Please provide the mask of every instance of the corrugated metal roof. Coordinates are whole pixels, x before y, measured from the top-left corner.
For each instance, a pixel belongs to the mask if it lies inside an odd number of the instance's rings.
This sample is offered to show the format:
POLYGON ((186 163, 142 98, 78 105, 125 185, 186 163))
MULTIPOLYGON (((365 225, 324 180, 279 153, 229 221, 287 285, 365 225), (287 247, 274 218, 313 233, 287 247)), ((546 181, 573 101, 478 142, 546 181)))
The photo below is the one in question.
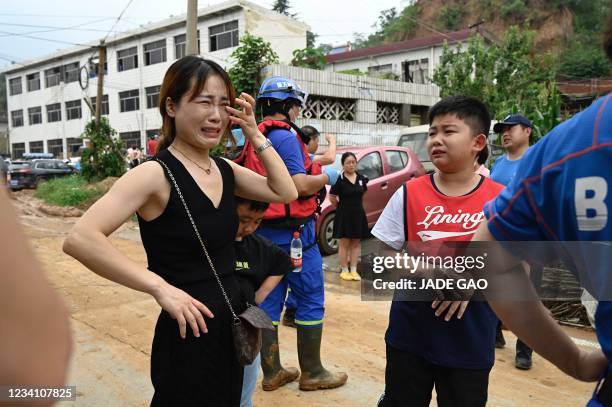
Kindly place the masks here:
POLYGON ((428 47, 443 44, 445 40, 451 43, 467 40, 473 32, 469 29, 437 35, 427 37, 422 37, 389 44, 385 44, 367 48, 359 49, 347 52, 330 55, 326 57, 328 63, 340 62, 368 57, 377 55, 390 54, 416 49, 428 47))

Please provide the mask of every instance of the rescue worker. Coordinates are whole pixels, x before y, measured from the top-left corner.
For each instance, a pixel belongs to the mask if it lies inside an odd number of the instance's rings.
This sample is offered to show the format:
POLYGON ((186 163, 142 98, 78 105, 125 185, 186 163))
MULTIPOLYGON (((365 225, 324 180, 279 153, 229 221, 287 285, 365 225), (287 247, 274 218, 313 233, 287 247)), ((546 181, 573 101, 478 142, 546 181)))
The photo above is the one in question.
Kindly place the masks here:
MULTIPOLYGON (((277 326, 276 330, 263 332, 263 342, 261 357, 264 376, 262 386, 264 390, 270 391, 296 379, 300 373, 296 368, 283 368, 280 362, 278 339, 278 326, 288 286, 296 300, 297 347, 301 374, 299 388, 303 390, 315 390, 339 387, 347 382, 347 373, 333 373, 324 368, 320 359, 320 353, 324 314, 324 282, 321 256, 316 241, 314 215, 316 208, 316 193, 327 184, 333 183, 337 178, 337 170, 327 169, 323 174, 320 165, 311 163, 306 147, 308 139, 294 123, 306 101, 307 95, 293 80, 282 77, 272 77, 264 80, 257 97, 257 102, 261 107, 263 119, 259 126, 283 160, 298 190, 299 198, 287 205, 275 203, 271 204, 257 233, 267 238, 288 252, 294 232, 298 232, 302 243, 302 270, 292 272, 272 291, 261 305, 277 326)), ((245 147, 241 164, 258 172, 263 169, 257 162, 255 149, 245 147)))

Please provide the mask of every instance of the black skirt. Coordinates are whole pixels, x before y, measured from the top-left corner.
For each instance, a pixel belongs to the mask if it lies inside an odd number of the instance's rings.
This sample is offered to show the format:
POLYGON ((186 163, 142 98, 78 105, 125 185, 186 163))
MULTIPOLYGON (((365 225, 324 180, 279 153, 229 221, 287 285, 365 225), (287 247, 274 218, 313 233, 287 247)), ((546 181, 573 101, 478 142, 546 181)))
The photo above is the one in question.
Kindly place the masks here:
POLYGON ((333 229, 333 238, 340 238, 361 239, 368 236, 369 232, 366 214, 362 205, 357 205, 343 206, 339 202, 335 215, 333 229))
MULTIPOLYGON (((155 330, 151 358, 151 378, 155 390, 151 406, 239 406, 242 388, 243 368, 237 361, 231 330, 232 316, 226 303, 221 295, 211 298, 211 290, 220 290, 216 281, 210 281, 203 287, 191 287, 184 290, 207 306, 215 317, 211 319, 205 317, 208 333, 201 333, 199 338, 194 336, 188 323, 186 339, 182 339, 179 334, 178 323, 165 310, 160 313, 155 330)), ((241 304, 240 297, 234 289, 227 288, 233 284, 225 284, 236 313, 242 312, 245 306, 241 304)))

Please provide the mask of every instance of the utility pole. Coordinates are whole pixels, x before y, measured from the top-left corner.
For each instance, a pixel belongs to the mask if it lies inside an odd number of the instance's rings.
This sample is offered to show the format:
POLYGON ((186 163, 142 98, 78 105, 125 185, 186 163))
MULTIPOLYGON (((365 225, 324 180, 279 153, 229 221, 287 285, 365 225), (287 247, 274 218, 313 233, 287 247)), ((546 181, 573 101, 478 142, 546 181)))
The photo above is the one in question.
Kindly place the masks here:
POLYGON ((198 22, 197 0, 188 0, 187 17, 186 26, 187 24, 186 41, 186 55, 198 55, 197 38, 197 20, 198 22))
POLYGON ((106 47, 103 39, 102 41, 101 39, 99 47, 99 57, 97 77, 98 80, 97 85, 97 93, 95 111, 95 116, 96 126, 99 127, 102 107, 103 90, 104 72, 104 67, 106 63, 106 47))

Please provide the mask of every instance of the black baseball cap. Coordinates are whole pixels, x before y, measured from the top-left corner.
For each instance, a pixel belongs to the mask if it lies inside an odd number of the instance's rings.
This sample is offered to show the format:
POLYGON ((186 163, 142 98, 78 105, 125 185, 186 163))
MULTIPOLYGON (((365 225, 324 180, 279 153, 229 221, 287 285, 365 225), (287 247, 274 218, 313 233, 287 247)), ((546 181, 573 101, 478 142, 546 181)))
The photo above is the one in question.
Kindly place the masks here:
POLYGON ((517 115, 509 115, 500 122, 496 123, 493 128, 495 133, 501 133, 504 127, 504 126, 508 125, 512 126, 513 125, 520 124, 530 128, 534 127, 531 122, 531 121, 524 116, 516 114, 517 115))

